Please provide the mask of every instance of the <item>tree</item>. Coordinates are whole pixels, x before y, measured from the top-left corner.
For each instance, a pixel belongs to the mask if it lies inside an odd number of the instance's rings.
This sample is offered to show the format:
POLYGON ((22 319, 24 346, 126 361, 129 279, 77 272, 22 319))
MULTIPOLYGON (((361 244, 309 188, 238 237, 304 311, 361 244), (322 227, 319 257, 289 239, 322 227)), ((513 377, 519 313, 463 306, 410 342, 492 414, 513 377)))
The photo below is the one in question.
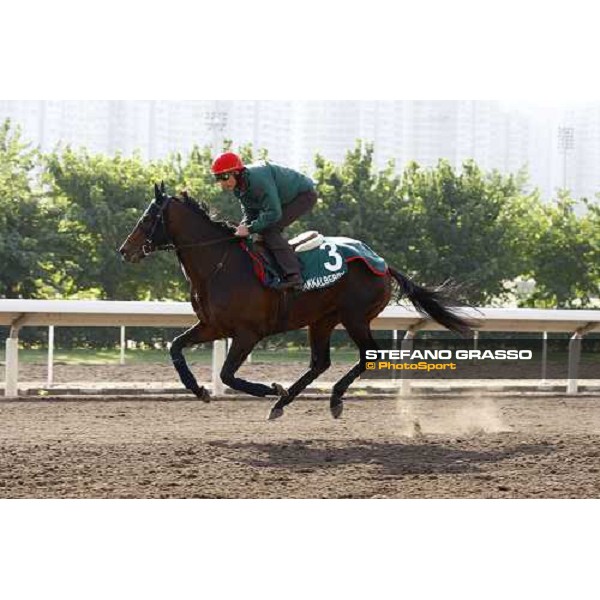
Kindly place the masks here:
POLYGON ((422 281, 432 284, 450 278, 465 284, 466 298, 473 303, 483 304, 506 293, 505 282, 523 273, 527 265, 527 235, 539 201, 537 193, 526 195, 522 192, 524 174, 503 176, 496 171, 485 175, 473 161, 464 161, 461 174, 456 173, 447 161, 441 159, 435 169, 423 169, 413 162, 408 165, 403 173, 401 195, 409 204, 407 230, 410 241, 406 267, 422 281))
POLYGON ((584 200, 587 212, 580 217, 574 212, 575 201, 564 192, 560 192, 555 202, 544 205, 539 230, 531 247, 531 268, 529 275, 536 281, 536 287, 530 298, 526 301, 525 305, 549 308, 581 308, 591 305, 594 298, 598 298, 600 291, 600 209, 584 200))
POLYGON ((31 149, 28 144, 22 141, 20 128, 13 128, 9 119, 0 125, 0 265, 0 297, 13 298, 36 298, 44 295, 44 283, 51 269, 49 262, 50 249, 54 227, 52 209, 41 197, 39 185, 39 153, 37 149, 31 149))
POLYGON ((314 210, 300 225, 318 229, 325 234, 347 236, 361 239, 386 258, 388 262, 424 283, 437 284, 451 277, 465 284, 466 300, 483 304, 506 293, 506 282, 527 271, 528 237, 534 231, 540 204, 539 193, 524 194, 522 189, 526 180, 525 173, 504 176, 496 172, 484 174, 472 160, 464 162, 461 173, 456 173, 447 161, 441 160, 435 168, 423 168, 414 162, 408 164, 399 178, 391 160, 384 170, 376 171, 373 162, 373 146, 359 141, 340 166, 317 155, 314 175, 320 200, 314 210))
MULTIPOLYGON (((189 291, 174 254, 161 252, 154 253, 138 265, 123 265, 116 251, 143 213, 152 197, 154 182, 164 181, 169 193, 174 195, 185 189, 194 197, 210 204, 216 213, 240 220, 238 203, 222 193, 219 186, 215 185, 210 170, 212 159, 210 148, 200 148, 195 146, 187 156, 175 152, 161 161, 144 162, 139 153, 127 158, 118 153, 112 157, 66 147, 47 155, 44 160, 52 205, 61 214, 57 227, 61 237, 61 257, 55 256, 56 270, 54 276, 66 297, 89 297, 109 299, 186 299, 189 291)), ((246 146, 240 150, 247 161, 252 159, 252 147, 246 146)))
MULTIPOLYGON (((537 191, 525 193, 526 173, 511 175, 483 171, 472 161, 465 161, 458 172, 444 159, 431 169, 410 162, 399 176, 392 160, 382 170, 375 167, 373 145, 358 141, 339 165, 317 154, 312 175, 320 198, 312 212, 290 227, 290 236, 312 227, 324 233, 361 239, 396 267, 426 284, 437 284, 450 277, 467 285, 467 299, 480 305, 504 299, 509 282, 519 276, 536 279, 536 291, 525 302, 532 306, 590 306, 597 297, 600 280, 600 208, 586 201, 587 212, 581 217, 573 212, 574 201, 562 192, 555 203, 543 204, 537 191)), ((88 297, 112 299, 187 299, 188 287, 173 254, 157 253, 135 266, 122 264, 116 250, 139 219, 152 196, 153 182, 164 181, 172 195, 186 188, 192 196, 209 204, 215 214, 238 223, 241 214, 238 202, 214 183, 210 168, 213 158, 210 147, 193 147, 188 154, 175 153, 156 161, 144 161, 139 154, 106 156, 64 147, 44 156, 21 140, 20 131, 6 121, 0 130, 0 297, 88 297)), ((246 163, 268 156, 266 150, 255 152, 250 144, 237 149, 246 163)), ((225 142, 223 150, 231 150, 232 142, 225 142)))
POLYGON ((52 201, 62 211, 59 226, 64 254, 61 269, 64 289, 67 296, 88 296, 107 299, 183 298, 187 293, 187 288, 172 256, 157 252, 134 268, 123 264, 116 251, 144 211, 151 197, 153 182, 164 180, 170 189, 176 189, 178 176, 172 165, 162 162, 144 163, 138 153, 127 158, 117 154, 113 157, 89 153, 84 149, 76 152, 67 147, 45 156, 52 201))
POLYGON ((304 229, 316 229, 325 235, 344 236, 360 239, 388 260, 400 265, 404 263, 408 244, 403 232, 406 216, 406 205, 399 199, 400 179, 394 172, 394 163, 390 161, 384 170, 377 171, 373 162, 373 146, 358 141, 354 149, 346 154, 345 161, 339 166, 319 155, 315 157, 315 171, 313 175, 319 200, 312 212, 290 227, 290 234, 297 233, 304 229))

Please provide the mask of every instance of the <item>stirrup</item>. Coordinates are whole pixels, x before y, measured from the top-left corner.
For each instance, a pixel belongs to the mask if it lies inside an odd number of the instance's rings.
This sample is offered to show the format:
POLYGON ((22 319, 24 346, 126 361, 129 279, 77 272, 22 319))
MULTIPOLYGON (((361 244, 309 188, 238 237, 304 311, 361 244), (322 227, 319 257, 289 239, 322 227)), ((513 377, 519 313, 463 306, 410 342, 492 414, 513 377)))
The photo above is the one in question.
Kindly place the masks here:
POLYGON ((274 288, 278 290, 282 290, 292 289, 301 290, 303 286, 303 282, 302 277, 298 275, 282 281, 274 288))

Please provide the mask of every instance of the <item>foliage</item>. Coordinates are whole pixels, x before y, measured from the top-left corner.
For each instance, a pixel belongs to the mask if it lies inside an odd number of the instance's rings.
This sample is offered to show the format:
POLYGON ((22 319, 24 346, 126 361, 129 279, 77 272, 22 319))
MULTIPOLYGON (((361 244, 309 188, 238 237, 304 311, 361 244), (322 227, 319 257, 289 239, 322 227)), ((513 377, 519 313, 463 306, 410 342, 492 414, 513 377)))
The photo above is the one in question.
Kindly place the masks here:
POLYGON ((154 298, 181 297, 182 293, 176 282, 176 266, 170 256, 160 254, 142 262, 137 269, 125 274, 126 267, 118 256, 117 249, 147 206, 151 190, 151 182, 165 180, 167 185, 175 186, 174 173, 166 164, 158 162, 144 163, 139 155, 126 158, 118 154, 112 157, 89 153, 84 150, 77 152, 68 147, 52 153, 45 158, 50 194, 54 204, 62 209, 59 228, 63 241, 63 248, 68 251, 60 266, 62 286, 66 297, 79 297, 83 295, 108 299, 154 298))
POLYGON ((591 305, 593 299, 600 295, 600 209, 583 201, 588 210, 581 218, 575 213, 574 208, 576 203, 563 192, 555 202, 543 205, 539 227, 535 235, 535 243, 530 246, 531 274, 536 283, 536 289, 525 305, 549 308, 579 308, 591 305))
POLYGON ((45 293, 45 283, 52 275, 52 254, 46 250, 55 237, 56 225, 52 209, 41 195, 39 184, 39 152, 21 140, 20 128, 13 128, 9 119, 0 125, 0 266, 0 297, 9 298, 30 298, 43 297, 45 293))
POLYGON ((406 221, 407 204, 399 200, 400 178, 395 175, 393 162, 382 171, 376 172, 373 163, 373 148, 371 144, 364 145, 359 142, 352 151, 348 152, 342 165, 336 165, 319 155, 315 157, 316 170, 313 176, 317 189, 319 200, 312 212, 290 228, 291 233, 298 232, 302 229, 316 229, 327 235, 347 236, 360 239, 371 246, 374 250, 387 258, 400 264, 404 263, 407 249, 407 243, 401 232, 406 221))
POLYGON ((317 155, 315 178, 320 198, 318 205, 305 221, 306 225, 324 232, 360 238, 368 243, 394 266, 410 274, 423 283, 438 284, 450 277, 465 284, 466 299, 480 305, 503 295, 506 290, 505 282, 527 271, 530 232, 538 230, 535 224, 541 201, 536 193, 523 194, 524 177, 522 173, 504 176, 496 171, 485 175, 473 161, 466 161, 459 175, 447 161, 441 160, 436 168, 423 168, 413 162, 408 164, 399 178, 391 161, 385 170, 376 173, 373 164, 373 146, 359 143, 339 167, 317 155))
POLYGON ((407 268, 428 283, 438 283, 450 277, 464 284, 468 300, 477 304, 485 304, 505 293, 505 282, 522 274, 527 265, 528 231, 534 221, 539 200, 536 194, 522 194, 523 175, 503 175, 495 171, 486 174, 472 161, 465 161, 459 174, 443 159, 435 169, 423 169, 414 163, 408 164, 403 175, 402 197, 409 203, 409 220, 405 229, 411 238, 407 254, 407 268))
MULTIPOLYGON (((423 167, 411 161, 400 173, 392 160, 382 170, 375 167, 373 145, 358 141, 340 164, 316 154, 312 174, 320 200, 312 212, 289 228, 290 235, 312 227, 325 234, 361 238, 392 265, 424 284, 437 284, 449 278, 466 284, 466 299, 475 304, 503 303, 514 282, 524 278, 535 282, 534 292, 521 300, 527 306, 560 307, 584 307, 598 301, 600 277, 600 206, 585 201, 585 214, 576 214, 574 200, 562 192, 556 201, 543 202, 537 190, 525 192, 526 173, 483 172, 472 160, 455 169, 443 159, 434 167, 423 167)), ((136 266, 122 263, 116 251, 145 209, 151 197, 153 183, 163 180, 172 194, 187 189, 191 195, 210 204, 214 212, 237 223, 241 215, 237 200, 214 184, 209 170, 214 155, 209 147, 193 147, 187 154, 175 153, 161 160, 145 161, 140 154, 107 156, 62 146, 43 156, 21 139, 20 131, 7 121, 0 129, 0 296, 32 298, 187 299, 188 289, 173 253, 156 253, 136 266)), ((247 162, 267 156, 265 149, 257 152, 250 145, 237 149, 247 162)), ((231 149, 230 141, 222 149, 231 149)))

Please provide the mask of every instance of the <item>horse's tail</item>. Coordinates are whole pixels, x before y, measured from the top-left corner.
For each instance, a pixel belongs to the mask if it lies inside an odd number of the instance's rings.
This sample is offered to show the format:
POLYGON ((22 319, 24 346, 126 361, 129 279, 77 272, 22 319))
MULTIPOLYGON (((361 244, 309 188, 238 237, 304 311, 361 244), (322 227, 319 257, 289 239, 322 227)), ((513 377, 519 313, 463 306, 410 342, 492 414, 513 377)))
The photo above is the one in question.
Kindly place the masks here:
POLYGON ((446 282, 433 289, 418 285, 401 273, 390 266, 389 271, 399 285, 400 289, 398 299, 406 295, 419 313, 430 317, 448 329, 465 336, 469 335, 477 326, 475 322, 459 315, 456 311, 451 308, 460 304, 454 297, 457 287, 451 282, 446 282))

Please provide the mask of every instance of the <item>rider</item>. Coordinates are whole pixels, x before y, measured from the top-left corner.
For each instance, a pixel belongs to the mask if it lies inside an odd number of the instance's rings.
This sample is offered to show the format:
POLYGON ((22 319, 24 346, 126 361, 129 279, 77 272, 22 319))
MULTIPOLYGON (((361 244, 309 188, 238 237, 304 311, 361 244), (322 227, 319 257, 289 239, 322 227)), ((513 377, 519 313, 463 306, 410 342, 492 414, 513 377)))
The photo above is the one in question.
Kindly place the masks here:
POLYGON ((258 164, 245 166, 237 154, 228 151, 214 159, 211 170, 223 191, 232 191, 240 202, 244 217, 234 233, 240 237, 246 237, 250 234, 261 234, 265 244, 272 252, 284 275, 284 278, 278 289, 301 288, 302 282, 299 259, 282 234, 283 229, 312 209, 318 199, 313 181, 306 176, 294 170, 271 163, 258 164))

